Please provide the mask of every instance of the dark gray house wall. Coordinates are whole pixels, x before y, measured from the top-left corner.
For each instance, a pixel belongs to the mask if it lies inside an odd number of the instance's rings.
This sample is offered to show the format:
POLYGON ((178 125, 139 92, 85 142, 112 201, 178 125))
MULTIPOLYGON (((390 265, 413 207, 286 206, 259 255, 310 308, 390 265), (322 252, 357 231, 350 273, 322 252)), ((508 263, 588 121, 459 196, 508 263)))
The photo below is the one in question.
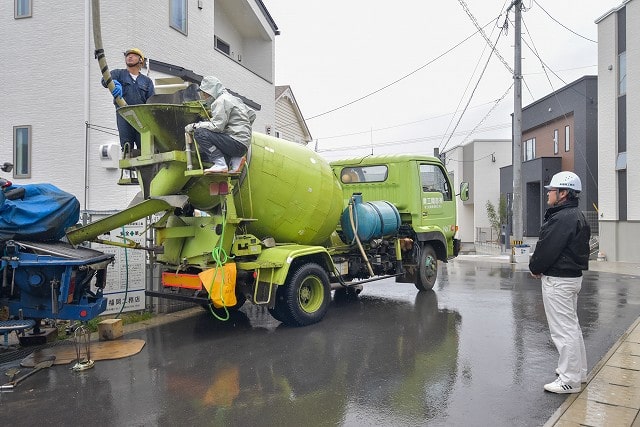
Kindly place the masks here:
MULTIPOLYGON (((597 143, 597 76, 585 76, 523 108, 522 118, 523 148, 525 150, 525 141, 535 139, 535 157, 522 163, 522 191, 524 236, 531 237, 537 236, 546 208, 546 193, 544 189, 554 174, 563 170, 574 171, 581 178, 583 189, 580 198, 580 208, 584 211, 595 211, 594 205, 597 206, 597 178, 598 174, 597 143), (569 128, 569 150, 565 151, 565 128, 569 128), (558 151, 554 147, 554 133, 558 131, 558 151)), ((501 193, 513 193, 512 165, 501 169, 501 193)))

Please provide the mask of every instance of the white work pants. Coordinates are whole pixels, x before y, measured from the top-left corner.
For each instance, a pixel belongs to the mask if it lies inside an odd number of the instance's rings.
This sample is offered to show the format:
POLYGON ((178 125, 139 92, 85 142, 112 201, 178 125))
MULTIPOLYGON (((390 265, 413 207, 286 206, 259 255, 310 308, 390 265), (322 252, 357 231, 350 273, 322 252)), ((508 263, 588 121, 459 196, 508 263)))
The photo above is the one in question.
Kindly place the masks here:
POLYGON ((577 301, 582 282, 582 277, 569 278, 559 277, 541 276, 543 301, 546 315, 550 330, 551 337, 559 353, 558 372, 561 380, 572 385, 579 385, 581 381, 587 377, 587 367, 586 354, 582 332, 577 315, 577 301))

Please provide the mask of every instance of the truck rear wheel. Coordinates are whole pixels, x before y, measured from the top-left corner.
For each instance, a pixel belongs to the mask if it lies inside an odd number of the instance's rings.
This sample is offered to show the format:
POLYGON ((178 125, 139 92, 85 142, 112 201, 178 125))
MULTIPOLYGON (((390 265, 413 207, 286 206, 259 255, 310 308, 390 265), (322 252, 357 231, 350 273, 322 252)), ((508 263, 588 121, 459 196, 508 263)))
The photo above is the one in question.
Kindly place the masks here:
POLYGON ((276 293, 275 308, 269 311, 275 318, 290 326, 304 326, 319 322, 325 315, 328 309, 330 300, 330 287, 328 275, 320 266, 314 263, 304 263, 290 273, 284 285, 280 286, 276 293))
POLYGON ((436 282, 437 276, 438 262, 436 253, 432 246, 426 243, 421 249, 418 271, 415 282, 416 288, 420 291, 424 291, 431 290, 436 282))

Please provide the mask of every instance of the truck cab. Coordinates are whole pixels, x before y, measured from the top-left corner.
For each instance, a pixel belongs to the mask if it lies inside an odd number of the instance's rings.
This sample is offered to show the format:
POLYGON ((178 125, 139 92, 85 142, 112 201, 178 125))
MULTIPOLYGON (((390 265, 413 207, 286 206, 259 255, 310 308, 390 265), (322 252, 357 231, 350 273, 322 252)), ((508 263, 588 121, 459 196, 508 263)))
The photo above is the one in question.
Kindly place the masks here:
MULTIPOLYGON (((331 167, 342 185, 344 206, 348 204, 353 194, 359 194, 364 202, 379 200, 384 200, 393 204, 398 211, 401 219, 399 235, 404 243, 404 275, 397 278, 398 281, 414 282, 419 289, 431 288, 435 282, 438 260, 445 262, 459 253, 460 241, 454 237, 457 232, 455 194, 450 177, 441 161, 436 157, 405 154, 394 154, 341 160, 332 162, 331 167)), ((468 184, 462 183, 460 191, 460 195, 463 200, 468 199, 468 184)))

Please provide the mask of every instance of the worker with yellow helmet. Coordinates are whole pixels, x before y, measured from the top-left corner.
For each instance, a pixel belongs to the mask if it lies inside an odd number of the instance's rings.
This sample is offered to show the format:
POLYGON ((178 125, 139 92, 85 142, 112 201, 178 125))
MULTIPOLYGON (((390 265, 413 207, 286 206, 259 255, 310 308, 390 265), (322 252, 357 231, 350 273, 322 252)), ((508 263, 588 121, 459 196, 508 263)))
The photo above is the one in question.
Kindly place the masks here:
MULTIPOLYGON (((126 69, 115 69, 111 71, 111 77, 115 85, 112 94, 114 98, 114 105, 119 108, 115 100, 120 97, 124 99, 128 105, 145 104, 149 98, 155 94, 155 90, 153 82, 149 77, 140 72, 145 63, 145 57, 142 51, 138 48, 131 48, 124 51, 126 69)), ((134 149, 140 150, 140 134, 123 118, 117 114, 117 123, 122 150, 130 151, 134 149)), ((106 82, 102 81, 103 86, 107 87, 106 82)))

